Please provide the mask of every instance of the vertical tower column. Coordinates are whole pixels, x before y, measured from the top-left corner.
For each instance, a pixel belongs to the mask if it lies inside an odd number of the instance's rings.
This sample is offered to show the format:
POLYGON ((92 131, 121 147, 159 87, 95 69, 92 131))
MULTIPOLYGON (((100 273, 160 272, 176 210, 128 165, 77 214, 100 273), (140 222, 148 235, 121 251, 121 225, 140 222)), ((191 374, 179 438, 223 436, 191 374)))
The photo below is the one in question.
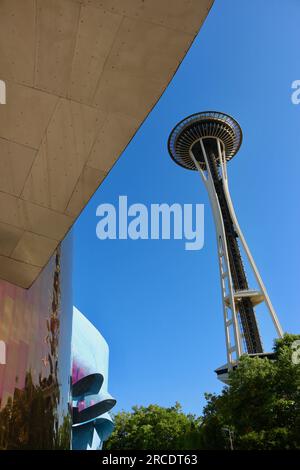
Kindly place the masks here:
POLYGON ((200 143, 202 152, 205 160, 207 171, 202 169, 192 150, 190 150, 190 155, 207 189, 212 208, 215 225, 220 279, 222 294, 223 316, 225 332, 225 337, 228 367, 232 367, 236 362, 242 353, 241 333, 238 322, 238 318, 235 306, 234 290, 231 273, 227 244, 225 228, 220 204, 215 187, 212 172, 209 163, 203 140, 201 138, 200 143))
POLYGON ((208 192, 213 213, 216 231, 219 269, 221 285, 228 368, 232 368, 237 362, 242 353, 255 354, 263 354, 263 348, 255 312, 255 306, 264 302, 275 327, 278 336, 282 337, 283 333, 278 319, 247 244, 238 223, 231 199, 228 186, 227 163, 237 152, 241 144, 242 138, 241 128, 233 118, 223 113, 208 111, 189 116, 178 124, 173 130, 169 138, 168 147, 171 156, 176 163, 185 168, 199 172, 208 192), (241 252, 243 248, 257 283, 258 289, 249 288, 248 282, 241 252))

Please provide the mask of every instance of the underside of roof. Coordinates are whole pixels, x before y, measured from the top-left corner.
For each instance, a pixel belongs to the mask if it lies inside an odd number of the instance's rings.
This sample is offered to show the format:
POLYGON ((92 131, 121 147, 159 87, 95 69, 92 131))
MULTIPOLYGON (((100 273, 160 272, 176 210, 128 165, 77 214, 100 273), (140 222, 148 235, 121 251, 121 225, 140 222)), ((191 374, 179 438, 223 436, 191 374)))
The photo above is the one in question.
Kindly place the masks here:
POLYGON ((0 0, 0 79, 6 84, 6 104, 0 104, 0 278, 20 286, 28 288, 36 278, 87 202, 103 180, 168 84, 207 15, 214 0, 0 0))

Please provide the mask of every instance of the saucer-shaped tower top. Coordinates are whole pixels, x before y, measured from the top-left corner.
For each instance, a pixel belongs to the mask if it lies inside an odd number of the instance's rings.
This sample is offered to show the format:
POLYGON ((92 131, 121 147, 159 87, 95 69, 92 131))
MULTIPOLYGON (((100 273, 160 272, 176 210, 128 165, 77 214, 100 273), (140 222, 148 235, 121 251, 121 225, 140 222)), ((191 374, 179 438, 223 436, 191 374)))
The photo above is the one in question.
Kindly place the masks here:
POLYGON ((236 154, 240 147, 242 140, 242 131, 237 121, 227 114, 211 111, 206 111, 191 115, 179 122, 172 131, 169 137, 168 144, 168 150, 173 160, 182 167, 193 170, 197 169, 193 161, 190 156, 190 150, 204 171, 206 168, 205 161, 199 139, 203 139, 205 150, 213 152, 219 165, 219 154, 217 144, 217 138, 221 143, 222 151, 225 151, 226 160, 228 161, 236 154))

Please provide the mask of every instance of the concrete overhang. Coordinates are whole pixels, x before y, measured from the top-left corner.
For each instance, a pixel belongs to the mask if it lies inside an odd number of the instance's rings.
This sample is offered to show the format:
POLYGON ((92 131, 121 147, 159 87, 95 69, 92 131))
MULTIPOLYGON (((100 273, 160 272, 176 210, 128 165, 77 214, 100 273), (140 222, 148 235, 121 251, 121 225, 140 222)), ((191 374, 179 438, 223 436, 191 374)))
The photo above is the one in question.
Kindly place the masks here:
POLYGON ((0 278, 25 288, 31 285, 92 195, 101 183, 168 84, 207 15, 214 0, 0 0, 0 79, 6 83, 6 104, 0 105, 0 278))

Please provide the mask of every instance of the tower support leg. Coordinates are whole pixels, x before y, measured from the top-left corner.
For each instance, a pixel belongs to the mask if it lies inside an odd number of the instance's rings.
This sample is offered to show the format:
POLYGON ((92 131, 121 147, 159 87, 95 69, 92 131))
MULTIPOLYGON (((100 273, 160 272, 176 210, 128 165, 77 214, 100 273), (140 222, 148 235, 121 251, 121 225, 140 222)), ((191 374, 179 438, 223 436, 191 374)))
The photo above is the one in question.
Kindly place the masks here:
POLYGON ((241 338, 238 322, 237 314, 235 306, 234 293, 228 254, 225 230, 220 206, 209 166, 207 157, 203 142, 201 141, 201 145, 208 171, 206 173, 202 170, 191 150, 190 155, 199 172, 208 192, 212 208, 215 225, 218 251, 218 257, 220 280, 222 291, 222 296, 223 314, 225 333, 226 347, 228 368, 232 368, 238 360, 242 353, 241 338))
POLYGON ((206 168, 205 172, 190 149, 190 157, 194 163, 208 192, 210 201, 212 207, 217 240, 219 271, 222 294, 223 311, 228 369, 234 366, 243 352, 252 352, 249 334, 252 334, 254 352, 262 351, 252 300, 253 291, 249 291, 240 255, 238 256, 240 271, 244 276, 246 288, 242 293, 235 288, 237 281, 237 272, 231 270, 236 268, 236 264, 232 262, 232 242, 239 252, 236 238, 240 241, 248 259, 250 267, 253 272, 260 290, 260 302, 264 302, 271 317, 279 337, 283 335, 282 329, 263 282, 242 232, 239 226, 230 195, 229 191, 225 151, 220 140, 215 138, 217 145, 217 155, 213 156, 217 159, 219 165, 218 170, 211 166, 211 160, 205 148, 205 138, 201 138, 199 141, 206 168), (251 321, 249 324, 250 330, 245 331, 247 309, 243 311, 242 306, 248 306, 251 321), (230 220, 230 234, 234 230, 234 236, 228 237, 224 223, 224 217, 230 220), (242 339, 243 335, 246 340, 246 346, 243 351, 242 339), (241 294, 245 300, 239 299, 241 294), (230 255, 228 243, 230 243, 230 255), (225 214, 223 205, 226 209, 225 214), (233 282, 233 273, 235 277, 233 282))

